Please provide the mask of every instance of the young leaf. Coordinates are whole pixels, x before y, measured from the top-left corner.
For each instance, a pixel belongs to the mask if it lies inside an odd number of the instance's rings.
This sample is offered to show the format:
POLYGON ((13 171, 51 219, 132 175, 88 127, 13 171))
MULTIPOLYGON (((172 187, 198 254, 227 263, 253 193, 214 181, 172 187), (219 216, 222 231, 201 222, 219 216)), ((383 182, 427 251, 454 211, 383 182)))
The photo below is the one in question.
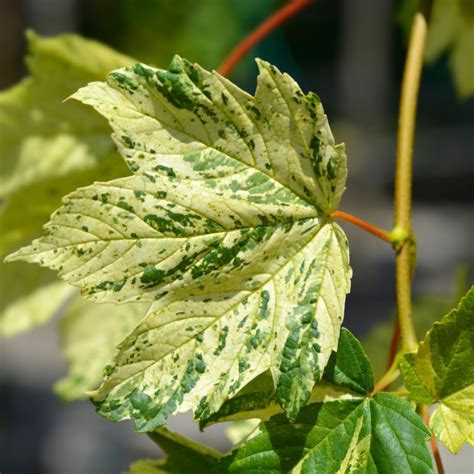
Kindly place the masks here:
POLYGON ((410 398, 419 403, 430 404, 439 401, 440 405, 431 416, 430 425, 436 435, 451 452, 457 452, 465 441, 474 445, 474 367, 473 363, 474 357, 474 287, 472 287, 456 308, 439 322, 435 323, 420 344, 417 352, 405 355, 401 364, 406 386, 410 393, 410 398))
POLYGON ((96 388, 102 379, 104 368, 116 352, 118 344, 123 340, 144 316, 149 305, 143 304, 116 305, 110 304, 93 304, 83 299, 77 299, 69 309, 62 319, 60 325, 60 333, 62 350, 68 365, 68 375, 57 382, 54 387, 55 392, 65 400, 70 400, 86 397, 85 392, 96 388))
POLYGON ((221 454, 208 447, 175 433, 171 432, 164 428, 160 428, 148 435, 164 450, 167 455, 167 459, 158 461, 148 460, 142 460, 134 462, 130 467, 129 474, 187 474, 191 473, 196 474, 208 474, 212 472, 221 454))
POLYGON ((368 394, 373 390, 374 382, 374 376, 372 366, 359 341, 346 329, 342 327, 337 351, 332 353, 328 363, 324 372, 324 380, 340 385, 361 394, 368 394))
POLYGON ((408 403, 399 398, 387 393, 379 393, 373 398, 368 398, 313 404, 304 407, 294 423, 290 423, 283 414, 277 415, 261 425, 259 433, 219 462, 219 473, 250 473, 257 472, 262 474, 295 473, 317 473, 333 474, 345 472, 433 473, 431 456, 426 444, 430 434, 423 421, 411 408, 408 403))
POLYGON ((125 339, 102 387, 93 395, 100 414, 114 420, 133 418, 138 431, 147 431, 163 424, 170 415, 193 408, 198 419, 210 416, 228 398, 265 370, 273 370, 278 400, 292 419, 309 397, 337 343, 351 274, 346 236, 329 216, 341 199, 347 172, 344 146, 335 144, 319 99, 313 94, 304 95, 292 79, 261 60, 255 98, 221 77, 175 56, 168 72, 139 65, 111 73, 107 83, 92 83, 73 96, 94 107, 111 121, 115 142, 135 176, 83 188, 68 196, 46 227, 46 236, 11 256, 10 260, 23 259, 56 269, 65 280, 81 288, 84 295, 96 301, 154 301, 145 320, 125 339))

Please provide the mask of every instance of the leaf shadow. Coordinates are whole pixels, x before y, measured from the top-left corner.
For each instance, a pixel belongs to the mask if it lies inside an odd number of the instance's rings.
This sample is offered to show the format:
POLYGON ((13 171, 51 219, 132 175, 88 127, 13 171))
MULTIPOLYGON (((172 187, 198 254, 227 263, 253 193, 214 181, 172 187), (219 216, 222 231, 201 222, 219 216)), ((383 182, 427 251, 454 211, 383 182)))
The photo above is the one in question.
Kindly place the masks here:
POLYGON ((289 419, 283 414, 275 416, 265 424, 269 441, 276 455, 278 456, 280 465, 280 472, 285 473, 290 472, 303 457, 311 446, 307 441, 309 435, 317 423, 318 418, 323 405, 318 403, 303 408, 294 423, 291 423, 289 419))

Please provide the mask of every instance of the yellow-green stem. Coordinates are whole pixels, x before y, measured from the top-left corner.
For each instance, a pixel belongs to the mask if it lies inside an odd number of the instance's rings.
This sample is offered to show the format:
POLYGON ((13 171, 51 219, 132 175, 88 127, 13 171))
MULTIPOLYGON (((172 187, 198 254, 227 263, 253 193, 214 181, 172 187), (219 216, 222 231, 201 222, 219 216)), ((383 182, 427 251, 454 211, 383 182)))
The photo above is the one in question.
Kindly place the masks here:
MULTIPOLYGON (((411 200, 413 147, 417 101, 421 75, 427 31, 427 22, 425 17, 421 12, 417 12, 414 17, 412 25, 402 85, 398 128, 396 172, 395 183, 395 218, 394 227, 406 231, 408 235, 412 236, 411 211, 411 200)), ((416 349, 417 342, 412 319, 411 290, 411 281, 413 246, 413 239, 408 238, 397 252, 396 261, 396 277, 397 311, 400 328, 400 338, 401 350, 404 352, 416 349)))
POLYGON ((400 375, 400 371, 398 367, 401 355, 401 353, 398 353, 387 372, 381 377, 375 385, 372 393, 373 395, 379 392, 387 389, 400 375))

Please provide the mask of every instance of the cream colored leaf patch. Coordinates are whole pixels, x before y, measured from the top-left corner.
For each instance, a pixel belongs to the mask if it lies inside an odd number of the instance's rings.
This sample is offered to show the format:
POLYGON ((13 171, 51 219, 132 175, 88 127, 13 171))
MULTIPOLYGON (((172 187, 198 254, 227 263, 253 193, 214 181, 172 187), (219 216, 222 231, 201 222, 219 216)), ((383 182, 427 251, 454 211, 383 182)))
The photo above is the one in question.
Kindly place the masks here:
POLYGON ((92 395, 100 414, 115 420, 133 418, 139 431, 148 431, 165 423, 172 414, 193 409, 197 418, 205 418, 219 409, 223 402, 264 371, 271 370, 275 379, 278 401, 292 419, 309 398, 315 382, 319 380, 332 350, 336 350, 350 274, 347 239, 329 215, 339 204, 347 174, 344 147, 335 143, 318 97, 311 93, 305 96, 293 80, 262 60, 254 98, 223 78, 175 56, 167 72, 139 65, 110 73, 107 83, 93 83, 77 92, 74 97, 93 106, 108 119, 114 131, 113 136, 133 176, 81 188, 66 197, 45 228, 45 236, 9 257, 38 263, 58 271, 63 279, 80 288, 85 297, 102 302, 152 301, 148 315, 121 344, 119 352, 107 370, 104 384, 92 395))

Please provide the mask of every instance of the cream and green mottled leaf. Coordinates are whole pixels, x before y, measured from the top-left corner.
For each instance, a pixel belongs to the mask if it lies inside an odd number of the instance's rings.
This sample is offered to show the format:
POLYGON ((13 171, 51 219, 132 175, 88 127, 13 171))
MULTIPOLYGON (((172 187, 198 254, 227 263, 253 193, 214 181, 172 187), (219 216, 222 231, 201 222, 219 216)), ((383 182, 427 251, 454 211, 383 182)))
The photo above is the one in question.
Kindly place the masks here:
POLYGON ((130 467, 129 474, 205 474, 213 473, 217 462, 220 457, 220 453, 204 445, 163 428, 160 428, 149 434, 150 438, 164 450, 167 456, 164 460, 140 460, 133 463, 130 467))
POLYGON ((255 98, 221 77, 175 56, 167 72, 140 65, 110 73, 107 83, 93 83, 78 91, 73 97, 93 106, 110 121, 118 147, 134 176, 97 184, 71 193, 46 227, 45 236, 10 257, 38 263, 58 271, 63 279, 80 288, 85 297, 101 302, 152 301, 148 315, 122 343, 101 387, 92 395, 100 414, 114 420, 133 418, 138 431, 149 431, 165 423, 172 414, 193 409, 197 418, 206 418, 219 409, 222 403, 263 372, 272 370, 278 401, 292 419, 308 399, 338 341, 346 293, 350 285, 348 243, 341 229, 329 216, 339 205, 347 173, 344 146, 336 145, 317 95, 304 95, 292 78, 261 60, 255 98))
POLYGON ((420 344, 417 352, 405 355, 401 365, 406 386, 410 393, 410 398, 419 403, 431 404, 439 401, 440 404, 431 416, 430 425, 436 435, 451 452, 458 452, 464 442, 474 445, 474 287, 471 287, 456 309, 452 311, 439 322, 435 323, 420 344))
POLYGON ((387 393, 379 393, 373 397, 323 403, 311 404, 303 408, 293 424, 282 414, 276 415, 260 425, 258 434, 254 435, 218 463, 218 473, 257 473, 261 474, 296 473, 310 474, 317 473, 333 474, 354 473, 415 473, 420 474, 433 472, 432 460, 427 444, 430 434, 423 421, 411 408, 410 404, 395 396, 387 393))
POLYGON ((63 354, 68 366, 68 374, 54 385, 55 392, 63 399, 70 400, 87 397, 85 392, 95 389, 101 381, 104 368, 116 353, 118 344, 127 336, 145 315, 149 305, 143 303, 139 304, 118 305, 110 304, 94 304, 83 299, 76 299, 63 317, 60 323, 60 340, 63 354))

